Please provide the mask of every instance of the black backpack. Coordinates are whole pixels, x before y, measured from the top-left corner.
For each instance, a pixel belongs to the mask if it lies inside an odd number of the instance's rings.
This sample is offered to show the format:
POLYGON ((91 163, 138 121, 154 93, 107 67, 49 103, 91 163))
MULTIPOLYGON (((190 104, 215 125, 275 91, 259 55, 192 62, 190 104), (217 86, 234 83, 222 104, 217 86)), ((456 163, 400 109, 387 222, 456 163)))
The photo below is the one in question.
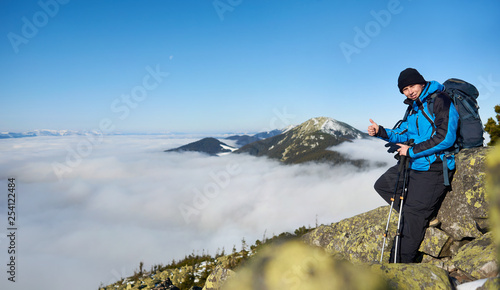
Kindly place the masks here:
MULTIPOLYGON (((475 86, 469 83, 459 79, 451 78, 444 82, 443 84, 445 88, 444 91, 451 99, 459 115, 459 126, 457 132, 457 142, 458 150, 466 148, 483 147, 483 126, 478 112, 479 108, 477 100, 479 93, 475 86)), ((433 114, 433 105, 434 99, 437 94, 432 94, 428 100, 428 109, 431 114, 433 114)))

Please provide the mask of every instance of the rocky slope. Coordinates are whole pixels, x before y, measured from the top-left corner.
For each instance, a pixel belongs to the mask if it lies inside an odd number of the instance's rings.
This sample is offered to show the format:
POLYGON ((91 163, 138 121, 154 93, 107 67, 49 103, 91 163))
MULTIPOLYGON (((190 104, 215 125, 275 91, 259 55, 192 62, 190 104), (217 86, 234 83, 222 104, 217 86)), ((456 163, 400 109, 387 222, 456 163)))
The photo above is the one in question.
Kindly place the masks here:
MULTIPOLYGON (((321 225, 306 234, 299 240, 277 242, 256 251, 235 253, 218 258, 208 263, 198 264, 190 268, 183 268, 156 273, 149 273, 134 283, 111 284, 104 289, 153 289, 168 278, 176 285, 180 285, 190 277, 187 273, 209 271, 203 290, 227 289, 413 289, 455 289, 456 284, 483 279, 488 279, 481 289, 500 289, 499 267, 500 253, 500 147, 494 151, 488 148, 462 150, 457 157, 457 171, 452 184, 453 191, 448 193, 438 214, 441 224, 433 228, 428 228, 420 249, 422 262, 415 264, 379 264, 381 243, 389 206, 380 207, 368 212, 328 225, 321 225), (489 186, 484 185, 489 179, 489 186)), ((394 213, 391 219, 390 236, 394 234, 395 225, 397 217, 394 213)), ((391 244, 388 244, 383 261, 387 261, 391 244)))
MULTIPOLYGON (((381 243, 389 206, 381 207, 366 213, 328 225, 322 225, 302 237, 303 243, 276 245, 267 252, 257 253, 250 263, 244 267, 222 277, 216 275, 225 267, 221 263, 208 279, 204 289, 210 290, 221 289, 415 289, 454 289, 456 284, 487 278, 484 289, 500 289, 499 266, 500 257, 496 254, 494 240, 498 248, 500 241, 499 217, 500 207, 500 149, 497 148, 495 161, 487 172, 485 163, 488 148, 464 149, 457 157, 457 172, 452 185, 454 190, 446 196, 438 216, 441 220, 441 225, 435 228, 429 228, 420 249, 423 262, 416 264, 379 264, 381 243), (494 224, 497 231, 491 232, 490 204, 487 194, 496 197, 492 207, 491 216, 497 217, 494 224), (485 182, 488 171, 491 181, 490 191, 486 190, 485 182), (357 274, 352 276, 349 269, 355 269, 357 274), (339 285, 337 288, 326 285, 339 285)), ((394 231, 397 216, 393 215, 390 228, 394 231)), ((391 244, 388 244, 383 261, 387 261, 391 244)))
POLYGON ((335 164, 346 163, 350 163, 359 166, 364 164, 364 160, 352 160, 337 152, 327 149, 338 144, 367 136, 366 134, 345 123, 326 117, 320 117, 311 119, 282 134, 269 138, 248 144, 239 149, 234 153, 248 153, 255 156, 266 156, 288 164, 293 163, 301 163, 309 161, 327 161, 335 164))

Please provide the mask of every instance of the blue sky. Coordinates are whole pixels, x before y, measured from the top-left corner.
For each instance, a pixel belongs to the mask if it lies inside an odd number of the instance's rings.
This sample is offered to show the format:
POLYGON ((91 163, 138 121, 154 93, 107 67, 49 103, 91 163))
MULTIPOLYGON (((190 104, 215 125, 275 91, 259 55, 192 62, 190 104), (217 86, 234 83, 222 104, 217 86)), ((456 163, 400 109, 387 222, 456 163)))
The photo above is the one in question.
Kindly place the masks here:
POLYGON ((399 72, 407 67, 416 67, 427 80, 443 81, 450 77, 461 78, 473 83, 479 88, 481 96, 479 100, 483 122, 494 114, 493 106, 500 103, 500 2, 495 0, 473 1, 428 1, 408 0, 358 1, 292 0, 288 1, 242 0, 89 1, 53 0, 27 1, 1 0, 0 5, 0 64, 0 98, 1 102, 0 130, 16 132, 38 129, 101 130, 111 132, 254 132, 297 124, 317 116, 333 117, 365 131, 370 117, 382 125, 391 126, 404 114, 403 98, 396 86, 399 72))

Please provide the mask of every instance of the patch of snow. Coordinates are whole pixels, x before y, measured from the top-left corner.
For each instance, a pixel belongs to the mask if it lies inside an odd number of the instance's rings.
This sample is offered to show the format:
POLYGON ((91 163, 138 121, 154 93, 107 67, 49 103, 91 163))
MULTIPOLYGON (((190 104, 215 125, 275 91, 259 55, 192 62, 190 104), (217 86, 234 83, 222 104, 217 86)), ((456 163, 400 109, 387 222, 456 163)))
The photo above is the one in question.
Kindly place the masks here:
POLYGON ((344 124, 336 120, 328 117, 321 127, 320 131, 331 135, 346 135, 348 134, 353 135, 357 138, 361 138, 361 134, 344 125, 344 124))
POLYGON ((297 126, 295 125, 290 125, 284 129, 282 133, 285 133, 291 130, 297 126))
POLYGON ((461 284, 456 287, 457 290, 474 290, 484 285, 487 280, 488 279, 481 279, 479 280, 478 280, 461 284))
POLYGON ((231 150, 232 153, 234 151, 238 149, 230 146, 229 146, 221 144, 221 147, 224 149, 231 150))
POLYGON ((216 155, 218 156, 222 156, 227 155, 238 149, 239 148, 235 148, 227 145, 220 144, 220 146, 224 149, 230 150, 230 152, 223 152, 216 155))

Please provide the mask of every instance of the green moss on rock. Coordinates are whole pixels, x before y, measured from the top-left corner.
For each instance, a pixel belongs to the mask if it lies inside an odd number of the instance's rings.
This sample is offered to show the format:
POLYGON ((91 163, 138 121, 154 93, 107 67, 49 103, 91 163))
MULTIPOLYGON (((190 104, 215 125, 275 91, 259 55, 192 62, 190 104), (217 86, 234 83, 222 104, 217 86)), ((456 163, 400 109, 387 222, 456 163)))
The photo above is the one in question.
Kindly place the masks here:
POLYGON ((481 287, 476 290, 496 290, 500 289, 500 277, 497 277, 493 278, 489 278, 482 287, 481 287))
POLYGON ((446 271, 430 264, 386 264, 382 265, 373 265, 372 269, 380 274, 385 276, 388 281, 389 285, 392 289, 453 289, 448 275, 446 271))
POLYGON ((444 232, 436 228, 430 227, 432 228, 427 228, 424 238, 420 246, 419 251, 420 251, 434 257, 439 257, 442 250, 448 241, 450 237, 444 232))
POLYGON ((456 256, 453 257, 452 262, 456 267, 464 272, 469 273, 473 278, 478 279, 489 278, 498 275, 498 264, 496 258, 496 253, 494 244, 492 242, 492 233, 490 232, 462 247, 459 251, 456 256))
POLYGON ((227 279, 235 273, 231 270, 225 267, 224 268, 224 264, 220 264, 216 266, 216 267, 208 277, 203 288, 203 290, 217 290, 221 289, 221 288, 227 279))
POLYGON ((488 165, 487 176, 487 190, 491 206, 490 214, 490 218, 492 227, 493 237, 493 241, 496 246, 497 256, 497 260, 500 264, 500 146, 498 146, 488 155, 488 159, 487 163, 488 165))
MULTIPOLYGON (((346 219, 334 224, 321 226, 307 234, 303 238, 306 243, 322 247, 326 249, 329 253, 339 255, 355 263, 361 262, 368 263, 379 261, 385 228, 389 211, 389 206, 383 206, 368 212, 346 219)), ((388 260, 389 256, 389 251, 393 236, 395 232, 397 219, 397 215, 394 210, 391 218, 390 231, 388 236, 386 249, 385 251, 384 260, 388 260)))
POLYGON ((456 156, 456 162, 457 170, 453 179, 452 186, 452 191, 447 194, 441 206, 438 217, 442 223, 441 228, 456 240, 461 240, 465 238, 478 238, 483 234, 478 229, 476 219, 487 219, 489 209, 485 187, 486 167, 485 162, 488 148, 484 147, 465 149, 461 150, 456 156))

